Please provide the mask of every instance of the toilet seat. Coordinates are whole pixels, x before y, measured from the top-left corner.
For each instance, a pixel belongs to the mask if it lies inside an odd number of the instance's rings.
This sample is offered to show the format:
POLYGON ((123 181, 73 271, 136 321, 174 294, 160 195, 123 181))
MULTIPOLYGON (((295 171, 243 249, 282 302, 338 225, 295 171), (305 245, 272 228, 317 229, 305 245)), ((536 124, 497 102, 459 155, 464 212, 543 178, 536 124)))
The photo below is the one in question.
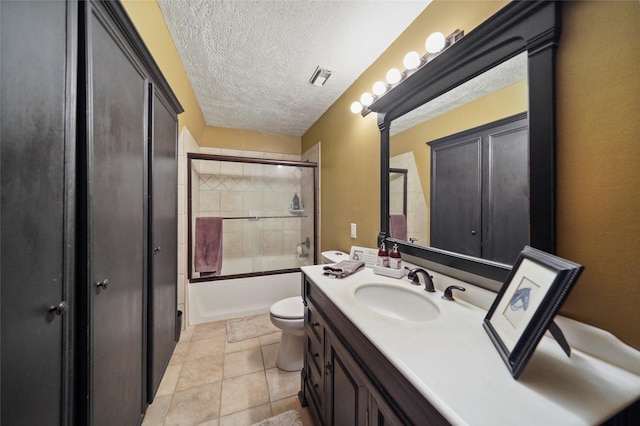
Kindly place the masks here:
POLYGON ((273 304, 270 308, 270 313, 273 317, 285 319, 295 320, 304 318, 304 307, 302 299, 300 296, 296 296, 288 298, 279 301, 273 304))

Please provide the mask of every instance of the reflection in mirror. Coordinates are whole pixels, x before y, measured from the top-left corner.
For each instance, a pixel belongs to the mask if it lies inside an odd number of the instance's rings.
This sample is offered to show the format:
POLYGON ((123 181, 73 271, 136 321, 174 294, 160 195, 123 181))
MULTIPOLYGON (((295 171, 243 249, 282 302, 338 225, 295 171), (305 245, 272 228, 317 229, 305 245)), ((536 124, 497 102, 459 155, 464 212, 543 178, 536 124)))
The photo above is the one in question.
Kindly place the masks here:
MULTIPOLYGON (((528 156, 528 188, 526 192, 529 216, 527 225, 529 245, 549 253, 555 253, 555 58, 560 32, 560 2, 510 2, 437 57, 375 100, 367 109, 377 113, 380 132, 381 170, 380 241, 388 239, 387 245, 397 244, 402 253, 420 264, 495 291, 508 275, 512 262, 508 260, 494 261, 456 251, 433 247, 433 202, 431 153, 425 144, 508 117, 526 113, 528 156), (390 237, 390 166, 409 153, 413 156, 427 211, 423 218, 429 231, 423 241, 409 242, 390 237), (492 84, 495 80, 490 76, 512 66, 522 71, 511 82, 499 88, 486 89, 484 84, 479 84, 480 89, 469 89, 466 84, 479 76, 492 84), (498 102, 489 106, 488 100, 498 97, 498 102), (461 105, 459 99, 467 101, 473 98, 472 102, 461 105), (449 98, 437 99, 444 94, 449 98), (477 91, 482 95, 471 95, 477 91)), ((408 175, 409 188, 413 179, 408 175)), ((412 226, 408 217, 407 228, 412 226)), ((479 150, 485 147, 479 142, 479 150)))
MULTIPOLYGON (((504 201, 505 207, 511 204, 495 191, 499 189, 504 194, 528 195, 526 117, 523 139, 504 136, 513 134, 512 130, 488 128, 489 124, 528 111, 527 57, 525 51, 393 121, 390 127, 390 168, 402 168, 407 170, 406 222, 407 234, 394 234, 394 223, 399 222, 399 203, 402 198, 397 177, 390 173, 389 188, 390 236, 422 246, 435 247, 462 254, 510 264, 528 241, 528 211, 519 209, 518 223, 525 236, 512 242, 507 238, 499 239, 489 248, 489 236, 511 235, 504 230, 509 221, 482 221, 482 205, 487 216, 500 208, 488 209, 490 203, 504 201), (519 144, 508 161, 499 162, 498 150, 507 144, 519 144), (505 166, 520 176, 520 181, 505 179, 498 184, 496 179, 505 166), (434 147, 438 147, 440 153, 438 173, 432 168, 435 164, 434 147), (483 138, 469 129, 485 129, 483 138), (509 247, 493 247, 506 242, 509 247), (438 214, 436 222, 432 222, 434 214, 438 214), (503 188, 513 184, 513 190, 503 188)), ((519 197, 520 204, 528 208, 528 199, 519 197)))
POLYGON ((314 264, 316 260, 315 242, 316 238, 316 163, 280 161, 262 159, 189 154, 188 186, 189 240, 189 280, 197 281, 280 272, 290 272, 302 266, 314 264))

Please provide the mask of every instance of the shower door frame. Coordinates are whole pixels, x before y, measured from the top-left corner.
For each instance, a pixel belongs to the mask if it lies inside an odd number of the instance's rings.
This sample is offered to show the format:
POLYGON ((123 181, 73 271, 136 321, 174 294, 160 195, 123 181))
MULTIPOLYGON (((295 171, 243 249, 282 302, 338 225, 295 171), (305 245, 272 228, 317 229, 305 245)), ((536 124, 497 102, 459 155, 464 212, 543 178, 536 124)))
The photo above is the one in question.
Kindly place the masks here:
POLYGON ((202 160, 235 162, 279 166, 277 165, 309 168, 313 168, 313 199, 314 203, 313 216, 313 264, 317 264, 318 254, 318 217, 317 208, 319 195, 318 192, 318 164, 306 161, 281 160, 235 156, 209 154, 191 153, 187 153, 187 263, 187 278, 189 282, 206 282, 220 280, 232 279, 300 272, 300 267, 283 269, 216 276, 204 277, 193 277, 193 247, 192 243, 193 231, 192 190, 192 160, 202 160))

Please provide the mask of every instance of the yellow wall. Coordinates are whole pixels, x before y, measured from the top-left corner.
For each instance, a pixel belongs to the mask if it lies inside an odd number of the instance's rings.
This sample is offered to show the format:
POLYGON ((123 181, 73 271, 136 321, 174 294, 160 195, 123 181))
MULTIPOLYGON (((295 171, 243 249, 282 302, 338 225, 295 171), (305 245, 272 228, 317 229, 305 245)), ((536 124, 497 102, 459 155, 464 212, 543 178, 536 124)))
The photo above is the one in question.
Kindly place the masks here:
POLYGON ((301 138, 296 136, 265 133, 209 126, 205 128, 198 142, 201 147, 211 147, 233 149, 247 151, 253 151, 299 155, 301 147, 301 138))
POLYGON ((206 126, 203 115, 165 22, 161 10, 155 0, 122 0, 123 6, 137 29, 185 111, 179 117, 179 131, 185 126, 197 141, 206 126))
MULTIPOLYGON (((558 255, 585 265, 586 269, 561 311, 565 315, 608 330, 627 343, 640 349, 640 209, 640 77, 640 6, 639 2, 576 1, 563 3, 563 25, 558 57, 557 74, 558 204, 557 215, 558 255)), ((322 140, 322 250, 332 248, 347 250, 353 244, 374 246, 379 229, 379 137, 374 114, 363 118, 348 111, 350 104, 394 66, 401 68, 402 56, 409 50, 422 51, 424 36, 437 29, 447 34, 458 28, 468 32, 503 6, 506 2, 435 1, 408 29, 335 103, 302 138, 302 151, 322 140), (358 239, 349 239, 349 222, 358 223, 358 239)))
POLYGON ((586 269, 561 311, 566 315, 611 331, 624 341, 640 349, 640 213, 640 2, 584 2, 563 2, 563 25, 557 64, 557 109, 558 207, 558 254, 585 265, 586 269))

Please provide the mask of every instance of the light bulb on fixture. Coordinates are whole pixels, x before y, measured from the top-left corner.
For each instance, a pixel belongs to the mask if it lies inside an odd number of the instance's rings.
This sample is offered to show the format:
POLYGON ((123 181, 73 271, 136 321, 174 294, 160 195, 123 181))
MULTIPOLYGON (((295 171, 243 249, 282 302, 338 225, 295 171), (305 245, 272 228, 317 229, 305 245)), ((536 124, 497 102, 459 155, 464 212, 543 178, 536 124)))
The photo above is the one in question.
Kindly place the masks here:
POLYGON ((439 32, 434 32, 428 37, 425 43, 425 46, 428 53, 437 53, 443 50, 446 43, 445 35, 439 32))
POLYGON ((393 68, 388 71, 386 75, 386 79, 389 84, 396 84, 401 81, 402 77, 402 75, 400 71, 396 68, 393 68))
POLYGON ((381 81, 377 81, 373 86, 373 91, 376 96, 380 96, 384 94, 386 92, 387 88, 385 83, 381 81))
POLYGON ((361 103, 356 101, 351 104, 351 112, 355 114, 360 113, 364 107, 360 104, 361 103))
POLYGON ((412 52, 407 53, 404 58, 403 63, 406 69, 411 70, 417 69, 420 66, 421 62, 421 57, 419 53, 415 51, 410 51, 412 52))
POLYGON ((372 103, 374 99, 373 100, 373 96, 370 93, 366 92, 362 94, 360 98, 360 103, 365 107, 366 107, 372 103))

